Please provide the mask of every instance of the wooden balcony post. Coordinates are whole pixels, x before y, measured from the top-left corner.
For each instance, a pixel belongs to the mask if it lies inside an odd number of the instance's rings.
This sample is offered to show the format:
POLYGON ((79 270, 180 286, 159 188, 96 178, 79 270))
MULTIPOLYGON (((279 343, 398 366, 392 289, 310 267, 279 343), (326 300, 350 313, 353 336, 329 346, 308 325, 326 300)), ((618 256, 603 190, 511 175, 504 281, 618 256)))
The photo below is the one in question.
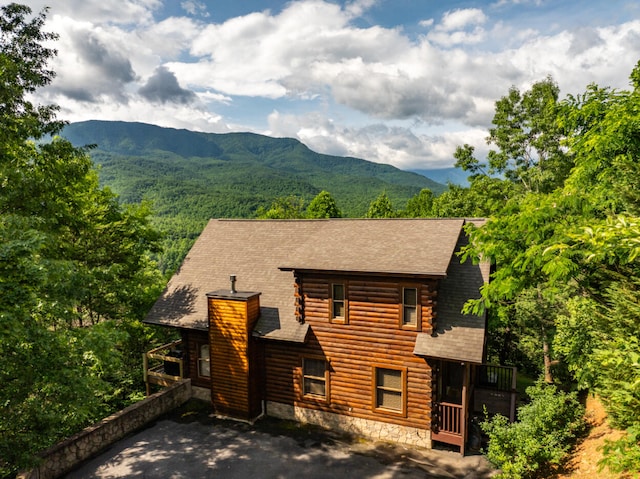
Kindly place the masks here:
POLYGON ((461 422, 460 426, 461 438, 460 452, 464 457, 465 451, 465 447, 467 440, 467 434, 468 426, 467 428, 468 416, 468 393, 469 389, 470 367, 469 363, 465 363, 464 366, 463 380, 462 391, 462 399, 461 422))
POLYGON ((148 381, 148 358, 146 353, 143 353, 143 370, 144 380, 146 388, 146 396, 150 396, 150 385, 148 381))

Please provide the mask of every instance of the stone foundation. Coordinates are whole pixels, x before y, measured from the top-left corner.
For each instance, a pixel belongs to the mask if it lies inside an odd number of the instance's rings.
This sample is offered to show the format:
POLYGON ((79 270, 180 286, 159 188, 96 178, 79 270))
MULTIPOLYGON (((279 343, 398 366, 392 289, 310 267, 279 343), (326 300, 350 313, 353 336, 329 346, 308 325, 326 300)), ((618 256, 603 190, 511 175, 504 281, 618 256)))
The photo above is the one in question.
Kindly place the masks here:
POLYGON ((279 418, 317 425, 325 428, 374 440, 379 440, 425 448, 431 448, 431 431, 423 429, 397 425, 379 421, 342 415, 274 402, 267 402, 267 415, 279 418))
POLYGON ((192 398, 200 400, 206 402, 211 403, 211 389, 193 386, 192 387, 192 398))
POLYGON ((41 464, 32 470, 18 474, 17 479, 54 479, 59 477, 122 438, 164 414, 178 407, 191 398, 192 394, 190 379, 185 379, 158 392, 112 415, 55 445, 41 453, 41 464))

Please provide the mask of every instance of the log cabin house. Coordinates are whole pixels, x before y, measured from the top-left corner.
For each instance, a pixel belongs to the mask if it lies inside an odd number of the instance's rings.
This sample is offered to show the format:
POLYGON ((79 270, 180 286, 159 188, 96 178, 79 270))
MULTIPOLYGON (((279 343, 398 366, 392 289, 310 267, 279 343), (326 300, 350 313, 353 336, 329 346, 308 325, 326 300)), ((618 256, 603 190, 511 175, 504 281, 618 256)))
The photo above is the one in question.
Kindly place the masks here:
POLYGON ((463 303, 479 296, 480 287, 489 279, 489 263, 460 262, 457 253, 466 242, 465 219, 335 219, 327 220, 211 220, 148 315, 144 322, 179 329, 181 340, 145 354, 145 382, 163 385, 181 377, 189 377, 198 396, 211 402, 216 414, 252 422, 263 414, 310 423, 366 437, 431 448, 433 440, 457 446, 464 453, 471 415, 485 404, 513 416, 515 379, 512 369, 484 365, 486 317, 461 314, 463 303), (158 366, 152 367, 153 360, 163 360, 158 366))

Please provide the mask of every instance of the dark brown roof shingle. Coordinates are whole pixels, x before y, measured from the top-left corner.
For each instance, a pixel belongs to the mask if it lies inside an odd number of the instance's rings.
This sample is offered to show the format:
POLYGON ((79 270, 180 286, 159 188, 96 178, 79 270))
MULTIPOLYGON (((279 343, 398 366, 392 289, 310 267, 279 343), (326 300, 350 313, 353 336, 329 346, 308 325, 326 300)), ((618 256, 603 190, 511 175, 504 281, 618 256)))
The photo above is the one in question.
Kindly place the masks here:
MULTIPOLYGON (((386 273, 440 277, 447 275, 465 221, 461 219, 333 219, 329 220, 213 220, 209 222, 159 299, 148 314, 145 322, 188 329, 208 329, 206 293, 230 287, 229 275, 236 274, 236 289, 260 293, 261 315, 254 331, 255 336, 303 343, 309 326, 296 321, 294 313, 294 279, 291 270, 315 270, 366 273, 386 273)), ((444 314, 454 323, 458 316, 444 314)), ((416 346, 416 354, 422 350, 416 346)), ((476 293, 481 284, 475 286, 476 293)), ((444 298, 441 294, 439 306, 444 298)))

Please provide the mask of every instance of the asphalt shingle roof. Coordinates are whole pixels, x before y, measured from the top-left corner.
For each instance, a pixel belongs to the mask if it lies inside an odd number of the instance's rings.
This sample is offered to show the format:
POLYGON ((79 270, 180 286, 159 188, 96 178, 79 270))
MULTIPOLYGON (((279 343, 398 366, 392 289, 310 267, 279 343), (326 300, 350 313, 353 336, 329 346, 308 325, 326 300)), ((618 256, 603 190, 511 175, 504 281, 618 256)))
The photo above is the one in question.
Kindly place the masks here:
MULTIPOLYGON (((461 219, 334 219, 330 220, 211 220, 204 230, 144 322, 181 328, 208 330, 206 293, 230 288, 230 275, 236 274, 236 289, 241 292, 260 292, 261 315, 253 334, 264 338, 303 342, 309 325, 297 323, 294 313, 294 279, 291 270, 316 270, 371 274, 377 273, 426 276, 444 278, 448 273, 461 231, 465 221, 461 219)), ((439 323, 455 328, 459 317, 444 310, 439 315, 439 323)), ((481 332, 484 336, 484 321, 475 320, 482 323, 481 331, 472 331, 472 340, 481 332)), ((438 308, 442 307, 445 297, 444 290, 438 297, 438 308)), ((459 330, 461 342, 470 331, 465 328, 459 330)), ((446 332, 442 337, 459 336, 457 328, 455 333, 446 332)), ((416 354, 423 354, 426 350, 416 344, 416 354)), ((451 293, 455 293, 457 287, 451 282, 451 293)), ((431 352, 433 341, 424 346, 431 352)), ((463 280, 467 273, 461 271, 459 279, 463 280)), ((477 294, 481 282, 473 285, 477 294)), ((483 279, 478 275, 473 282, 483 279)))
MULTIPOLYGON (((453 255, 446 279, 441 281, 438 297, 436 324, 436 329, 433 334, 420 333, 416 339, 414 353, 423 356, 473 363, 482 363, 484 359, 485 333, 485 316, 467 315, 461 313, 462 307, 468 299, 475 299, 480 297, 480 288, 484 283, 489 281, 490 267, 489 263, 485 262, 475 265, 469 260, 462 264, 458 255, 453 255)), ((458 250, 469 242, 465 235, 461 235, 456 248, 458 250)), ((476 226, 480 226, 483 222, 475 220, 476 226)))

